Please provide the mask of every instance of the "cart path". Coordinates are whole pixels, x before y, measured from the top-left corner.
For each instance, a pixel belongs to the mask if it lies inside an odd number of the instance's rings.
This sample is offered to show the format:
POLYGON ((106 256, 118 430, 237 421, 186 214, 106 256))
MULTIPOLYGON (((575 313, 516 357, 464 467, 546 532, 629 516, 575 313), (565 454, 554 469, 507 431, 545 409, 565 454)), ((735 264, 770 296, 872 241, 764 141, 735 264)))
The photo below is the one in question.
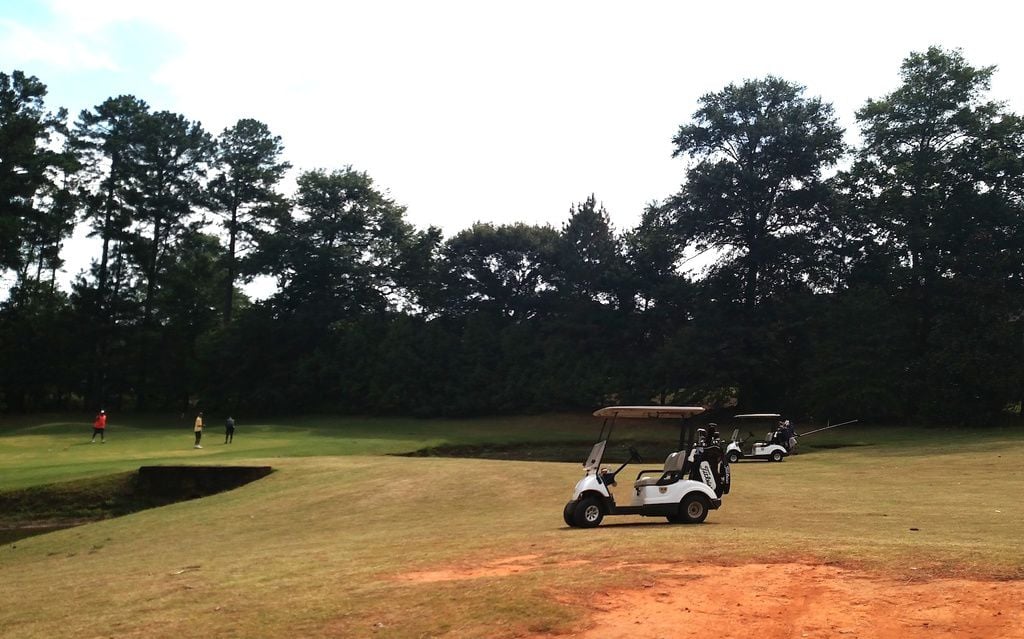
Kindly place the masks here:
POLYGON ((1024 638, 1024 581, 980 581, 961 579, 906 580, 837 567, 811 564, 752 564, 718 567, 673 565, 657 566, 659 577, 637 590, 618 591, 598 596, 589 602, 573 602, 592 611, 586 629, 560 636, 599 639, 678 637, 686 629, 705 628, 719 639, 756 637, 760 639, 809 638, 900 639, 918 637, 959 639, 1024 638))

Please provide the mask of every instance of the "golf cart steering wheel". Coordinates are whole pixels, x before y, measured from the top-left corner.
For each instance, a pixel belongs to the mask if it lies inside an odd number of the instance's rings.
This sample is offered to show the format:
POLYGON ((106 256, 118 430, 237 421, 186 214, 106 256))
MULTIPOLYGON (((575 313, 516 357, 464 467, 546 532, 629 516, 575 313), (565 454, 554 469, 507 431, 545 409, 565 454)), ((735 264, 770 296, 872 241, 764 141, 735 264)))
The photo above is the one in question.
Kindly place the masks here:
POLYGON ((639 463, 643 463, 643 460, 636 448, 631 445, 628 449, 630 455, 630 459, 639 463))

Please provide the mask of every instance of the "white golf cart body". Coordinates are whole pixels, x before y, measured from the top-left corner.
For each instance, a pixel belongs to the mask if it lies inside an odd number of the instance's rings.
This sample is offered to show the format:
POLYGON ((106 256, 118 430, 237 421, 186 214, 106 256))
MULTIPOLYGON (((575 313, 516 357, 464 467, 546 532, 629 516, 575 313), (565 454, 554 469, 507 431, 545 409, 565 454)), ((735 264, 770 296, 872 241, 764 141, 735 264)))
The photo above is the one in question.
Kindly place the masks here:
MULTIPOLYGON (((752 443, 749 452, 744 452, 742 443, 739 439, 739 427, 733 431, 732 441, 725 448, 725 453, 730 462, 734 462, 740 459, 764 459, 774 461, 781 461, 790 454, 786 447, 769 441, 756 441, 752 443)), ((741 421, 772 421, 772 432, 774 432, 781 415, 777 414, 758 413, 737 415, 734 418, 741 421)), ((765 439, 771 440, 771 431, 765 439)))
MULTIPOLYGON (((570 502, 566 504, 564 515, 567 525, 585 527, 596 526, 605 515, 619 515, 664 516, 674 523, 700 523, 707 515, 707 510, 720 508, 722 493, 728 491, 728 469, 726 465, 724 478, 716 479, 716 473, 708 461, 699 462, 696 473, 703 481, 688 479, 684 473, 695 461, 696 449, 691 445, 689 450, 678 450, 668 455, 661 469, 640 470, 631 487, 621 486, 614 476, 630 462, 625 463, 613 474, 601 465, 608 439, 604 439, 594 445, 584 464, 585 474, 575 485, 570 502), (614 486, 620 494, 624 488, 631 491, 628 505, 619 505, 611 490, 614 486), (581 507, 583 511, 576 513, 576 507, 581 507)), ((675 419, 675 424, 704 411, 699 407, 659 406, 614 406, 595 411, 594 416, 608 418, 675 419)))
MULTIPOLYGON (((705 482, 683 479, 661 486, 657 485, 658 476, 639 477, 634 483, 631 500, 628 506, 639 507, 650 505, 679 504, 688 493, 696 491, 705 495, 712 504, 720 505, 721 501, 714 489, 718 485, 709 469, 707 473, 701 472, 702 477, 706 477, 705 482)), ((578 481, 573 492, 572 499, 576 500, 587 491, 597 492, 607 498, 613 497, 607 486, 601 478, 599 464, 605 442, 595 445, 595 450, 600 446, 597 467, 592 467, 588 464, 585 476, 578 481)), ((647 473, 681 471, 682 464, 675 461, 682 458, 682 453, 672 453, 661 471, 647 471, 647 473)), ((660 512, 653 513, 640 512, 635 514, 664 515, 660 512)))

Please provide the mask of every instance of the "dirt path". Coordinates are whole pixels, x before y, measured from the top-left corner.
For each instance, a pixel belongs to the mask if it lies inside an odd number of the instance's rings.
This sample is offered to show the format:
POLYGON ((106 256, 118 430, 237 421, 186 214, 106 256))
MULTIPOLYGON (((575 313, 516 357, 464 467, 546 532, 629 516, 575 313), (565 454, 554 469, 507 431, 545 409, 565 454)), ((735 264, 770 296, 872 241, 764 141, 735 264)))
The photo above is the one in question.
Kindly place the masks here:
MULTIPOLYGON (((651 639, 695 636, 698 630, 718 639, 836 639, 904 639, 921 637, 931 639, 1024 639, 1024 581, 984 581, 960 579, 902 579, 837 567, 805 563, 753 564, 719 567, 677 564, 633 566, 645 568, 657 575, 638 589, 606 593, 587 601, 564 601, 565 605, 585 608, 590 612, 579 631, 556 636, 584 639, 651 639)), ((422 583, 502 577, 536 569, 544 563, 538 554, 503 558, 470 568, 454 568, 401 575, 402 580, 422 583)), ((553 635, 533 635, 529 639, 544 639, 553 635)), ((588 562, 572 562, 567 568, 588 562)))
POLYGON ((600 597, 592 603, 592 627, 573 636, 583 639, 651 638, 684 636, 694 629, 705 629, 718 639, 735 638, 777 639, 808 638, 904 639, 910 637, 973 639, 988 638, 1024 638, 1024 581, 973 581, 950 579, 904 582, 828 566, 796 564, 750 564, 723 568, 670 566, 662 568, 660 578, 639 590, 614 593, 600 597))

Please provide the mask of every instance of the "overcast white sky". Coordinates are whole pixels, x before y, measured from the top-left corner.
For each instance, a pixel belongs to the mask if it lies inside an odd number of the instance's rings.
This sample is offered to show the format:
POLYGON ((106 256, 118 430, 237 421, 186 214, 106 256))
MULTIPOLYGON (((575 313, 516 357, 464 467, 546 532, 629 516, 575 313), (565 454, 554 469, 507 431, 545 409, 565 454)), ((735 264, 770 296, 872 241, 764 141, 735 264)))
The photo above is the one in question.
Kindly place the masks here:
MULTIPOLYGON (((4 0, 0 7, 0 68, 34 73, 50 87, 49 104, 76 113, 124 92, 200 121, 214 134, 243 116, 263 120, 285 141, 287 158, 298 169, 354 167, 368 172, 396 201, 408 207, 408 219, 417 226, 438 225, 448 236, 478 221, 562 224, 571 205, 595 193, 620 231, 635 225, 646 203, 677 191, 685 168, 682 159, 671 159, 671 137, 696 109, 698 97, 732 82, 772 74, 806 85, 809 92, 833 103, 843 124, 855 135, 853 114, 868 97, 880 97, 897 86, 899 65, 909 52, 930 46, 960 47, 973 65, 999 65, 991 95, 1024 111, 1024 43, 1020 2, 969 2, 663 2, 543 1, 276 1, 4 0)), ((85 267, 85 256, 70 259, 72 271, 85 267)))

